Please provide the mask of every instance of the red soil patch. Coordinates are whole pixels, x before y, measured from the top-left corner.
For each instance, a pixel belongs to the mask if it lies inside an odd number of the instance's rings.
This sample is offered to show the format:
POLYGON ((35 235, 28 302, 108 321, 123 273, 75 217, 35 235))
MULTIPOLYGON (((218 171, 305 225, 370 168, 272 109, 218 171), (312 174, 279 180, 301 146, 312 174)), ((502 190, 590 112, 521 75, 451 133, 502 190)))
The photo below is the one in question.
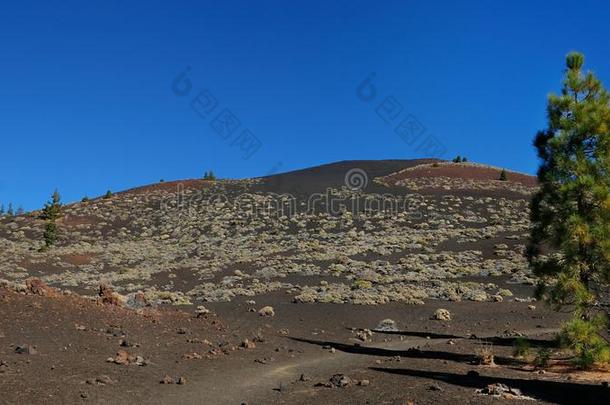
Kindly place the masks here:
MULTIPOLYGON (((386 179, 391 185, 403 179, 418 178, 442 177, 488 181, 499 181, 501 169, 489 167, 469 165, 470 164, 440 164, 436 167, 432 164, 427 165, 422 165, 386 176, 386 179)), ((508 182, 519 183, 526 186, 537 187, 537 181, 536 177, 524 174, 514 172, 506 171, 508 182)))
POLYGON ((67 215, 60 218, 58 222, 63 225, 67 227, 75 227, 79 225, 93 225, 97 223, 100 219, 94 216, 77 216, 67 215))
POLYGON ((94 255, 80 254, 68 254, 70 255, 65 255, 61 256, 62 261, 76 266, 85 265, 89 264, 93 261, 94 255))
POLYGON ((158 183, 134 188, 118 193, 116 194, 143 194, 154 191, 159 191, 176 192, 181 186, 184 190, 191 189, 198 189, 207 188, 214 184, 213 181, 198 179, 192 179, 188 180, 182 180, 167 182, 162 182, 158 183))

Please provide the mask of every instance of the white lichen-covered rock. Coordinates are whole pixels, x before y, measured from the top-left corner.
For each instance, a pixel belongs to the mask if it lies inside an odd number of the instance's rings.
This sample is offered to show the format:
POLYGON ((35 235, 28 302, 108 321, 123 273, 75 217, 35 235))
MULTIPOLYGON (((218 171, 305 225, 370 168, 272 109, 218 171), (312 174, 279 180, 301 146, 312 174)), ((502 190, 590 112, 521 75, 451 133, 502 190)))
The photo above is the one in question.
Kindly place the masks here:
POLYGON ((261 316, 267 317, 271 317, 275 316, 275 312, 273 307, 269 306, 265 306, 258 311, 258 314, 261 316))
POLYGON ((450 321, 451 317, 450 312, 446 309, 440 308, 435 311, 432 318, 436 320, 445 321, 450 321))

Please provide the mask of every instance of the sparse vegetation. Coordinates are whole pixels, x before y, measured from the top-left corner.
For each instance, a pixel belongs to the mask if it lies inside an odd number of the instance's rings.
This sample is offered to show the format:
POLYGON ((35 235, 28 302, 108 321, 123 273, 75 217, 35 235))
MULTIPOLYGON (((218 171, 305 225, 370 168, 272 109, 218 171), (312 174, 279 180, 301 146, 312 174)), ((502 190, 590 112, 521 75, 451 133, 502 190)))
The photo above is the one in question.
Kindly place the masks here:
POLYGON ((81 200, 81 202, 85 203, 89 201, 89 197, 88 196, 84 196, 81 200))
POLYGON ((209 172, 207 171, 204 173, 203 180, 207 180, 214 181, 216 180, 216 177, 214 173, 210 170, 209 172))
POLYGON ((461 163, 466 162, 469 160, 465 157, 461 157, 460 155, 458 155, 451 161, 454 163, 461 163))
POLYGON ((475 354, 477 357, 479 365, 494 365, 494 356, 493 345, 489 343, 481 342, 481 345, 475 350, 475 354))
POLYGON ((107 191, 104 196, 105 199, 108 199, 112 197, 113 195, 112 191, 111 190, 107 190, 107 191))
POLYGON ((532 226, 530 243, 527 250, 527 257, 540 281, 538 291, 539 295, 557 306, 570 305, 573 309, 573 320, 565 325, 563 331, 564 342, 574 351, 581 366, 587 367, 594 363, 607 361, 608 343, 600 336, 606 324, 605 316, 596 305, 602 291, 606 290, 610 281, 610 176, 607 171, 610 166, 610 96, 599 80, 591 72, 583 73, 584 56, 578 53, 570 53, 566 60, 567 69, 561 94, 548 96, 548 128, 536 135, 535 143, 541 163, 538 173, 541 189, 533 198, 531 216, 532 226), (549 246, 555 250, 555 254, 543 254, 542 246, 549 246))

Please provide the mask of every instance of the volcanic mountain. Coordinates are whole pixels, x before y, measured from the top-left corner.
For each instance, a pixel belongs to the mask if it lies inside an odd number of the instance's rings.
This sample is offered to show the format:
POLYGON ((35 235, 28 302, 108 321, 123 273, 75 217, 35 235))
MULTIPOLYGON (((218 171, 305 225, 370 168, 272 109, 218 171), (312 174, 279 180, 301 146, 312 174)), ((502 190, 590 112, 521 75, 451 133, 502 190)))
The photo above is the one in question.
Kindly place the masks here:
MULTIPOLYGON (((496 364, 517 366, 509 354, 514 335, 543 335, 557 327, 562 315, 532 305, 533 277, 523 256, 529 228, 528 202, 538 186, 534 177, 508 170, 506 180, 500 180, 500 168, 480 164, 422 160, 346 161, 265 177, 236 180, 182 180, 149 185, 61 207, 57 244, 42 250, 45 222, 37 212, 0 220, 0 316, 0 372, 0 382, 9 402, 34 402, 49 397, 72 403, 78 396, 97 402, 238 403, 248 401, 291 403, 403 402, 425 398, 430 403, 472 398, 471 388, 485 386, 490 377, 462 380, 480 344, 500 345, 496 364), (401 393, 393 389, 407 381, 415 388, 424 379, 442 380, 445 388, 431 392, 424 387, 401 393), (386 360, 410 358, 412 369, 396 369, 386 360), (317 388, 342 384, 366 388, 340 391, 317 388), (46 383, 31 390, 26 383, 44 374, 46 383), (332 377, 338 372, 351 374, 352 380, 332 377), (194 379, 195 384, 160 384, 194 379), (31 347, 40 355, 25 358, 31 347), (225 385, 231 378, 240 384, 225 385)), ((526 388, 532 396, 552 402, 583 396, 583 384, 547 390, 514 370, 489 369, 487 375, 513 376, 504 382, 526 388)))

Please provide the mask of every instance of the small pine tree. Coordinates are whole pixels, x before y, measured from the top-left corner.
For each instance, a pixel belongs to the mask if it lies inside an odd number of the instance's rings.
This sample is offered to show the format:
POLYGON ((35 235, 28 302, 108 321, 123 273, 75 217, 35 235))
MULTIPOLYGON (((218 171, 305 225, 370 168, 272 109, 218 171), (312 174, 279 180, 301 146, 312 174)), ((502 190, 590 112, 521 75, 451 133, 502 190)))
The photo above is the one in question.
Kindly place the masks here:
POLYGON ((463 157, 462 160, 462 162, 466 162, 469 160, 465 157, 463 157))
POLYGON ((16 212, 16 215, 19 216, 23 215, 25 212, 24 208, 21 206, 19 206, 16 212))
POLYGON ((203 178, 204 180, 208 180, 212 181, 216 180, 216 177, 213 171, 206 171, 203 178))
POLYGON ((45 227, 45 230, 43 234, 44 244, 45 242, 44 249, 42 250, 47 250, 49 248, 53 245, 54 245, 57 239, 57 226, 55 222, 53 221, 48 221, 45 227))
POLYGON ((81 200, 81 202, 85 203, 89 201, 89 197, 88 196, 84 196, 81 200))
POLYGON ((453 160, 454 163, 458 163, 462 162, 462 159, 460 155, 457 155, 453 160))
POLYGON ((5 212, 4 205, 2 204, 0 204, 0 217, 4 216, 5 212))
POLYGON ((112 191, 111 190, 107 190, 107 191, 104 196, 105 199, 108 199, 112 197, 113 195, 112 191))
POLYGON ((43 219, 49 221, 54 221, 60 217, 62 204, 61 201, 61 197, 58 191, 55 190, 51 198, 45 205, 40 216, 42 220, 43 219))
POLYGON ((508 179, 507 173, 505 169, 502 169, 501 173, 500 171, 499 180, 502 181, 507 181, 508 179))
POLYGON ((10 203, 9 202, 8 207, 6 214, 9 217, 13 217, 14 215, 14 211, 12 203, 10 203))
POLYGON ((46 220, 45 230, 43 234, 44 244, 42 250, 46 250, 52 246, 56 242, 57 236, 57 228, 56 221, 61 215, 62 204, 59 192, 55 190, 50 200, 45 205, 40 216, 40 218, 46 220))

